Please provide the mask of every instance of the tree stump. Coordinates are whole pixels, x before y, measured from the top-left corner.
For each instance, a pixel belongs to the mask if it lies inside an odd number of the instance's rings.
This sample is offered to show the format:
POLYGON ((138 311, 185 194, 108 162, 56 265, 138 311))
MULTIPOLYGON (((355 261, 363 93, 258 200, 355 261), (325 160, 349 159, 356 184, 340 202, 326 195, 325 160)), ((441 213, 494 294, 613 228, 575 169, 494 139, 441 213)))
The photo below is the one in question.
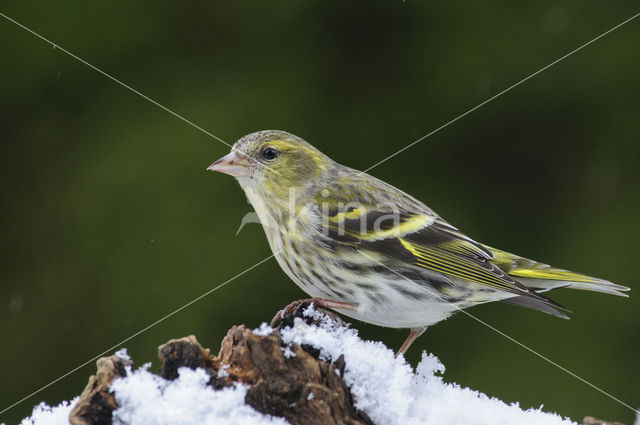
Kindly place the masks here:
MULTIPOLYGON (((320 359, 318 350, 314 347, 292 344, 288 347, 294 355, 285 355, 278 328, 268 335, 260 335, 243 325, 231 327, 223 340, 219 354, 213 357, 208 349, 203 348, 193 335, 169 341, 158 348, 158 355, 162 363, 158 374, 165 379, 174 381, 178 376, 178 369, 182 367, 205 369, 210 378, 208 384, 215 389, 221 389, 239 383, 248 385, 245 402, 260 412, 285 418, 292 425, 375 425, 368 416, 354 407, 354 398, 343 379, 345 364, 343 357, 332 363, 320 359)), ((112 411, 118 408, 114 395, 109 390, 114 379, 126 376, 130 361, 115 355, 97 360, 97 373, 91 377, 69 417, 71 425, 112 425, 112 411)), ((302 308, 282 319, 281 327, 292 326, 295 316, 309 322, 314 320, 303 315, 302 308)), ((583 421, 583 425, 624 425, 618 422, 607 422, 587 416, 583 421)))
MULTIPOLYGON (((355 409, 353 398, 342 377, 345 365, 342 357, 333 363, 320 360, 318 350, 293 344, 290 348, 295 355, 286 357, 283 351, 279 330, 267 335, 258 335, 243 325, 231 327, 223 341, 218 356, 212 356, 209 349, 204 349, 193 335, 169 341, 158 348, 158 355, 162 363, 159 375, 169 381, 178 378, 178 369, 182 367, 206 369, 210 377, 208 385, 218 389, 241 383, 249 385, 246 402, 258 411, 275 416, 283 417, 293 425, 337 425, 341 424, 358 425, 374 425, 367 415, 355 409)), ((88 384, 70 415, 70 422, 74 425, 108 425, 112 423, 111 414, 117 407, 113 394, 109 393, 109 387, 114 378, 126 376, 127 362, 116 355, 99 359, 97 375, 90 377, 88 384)))

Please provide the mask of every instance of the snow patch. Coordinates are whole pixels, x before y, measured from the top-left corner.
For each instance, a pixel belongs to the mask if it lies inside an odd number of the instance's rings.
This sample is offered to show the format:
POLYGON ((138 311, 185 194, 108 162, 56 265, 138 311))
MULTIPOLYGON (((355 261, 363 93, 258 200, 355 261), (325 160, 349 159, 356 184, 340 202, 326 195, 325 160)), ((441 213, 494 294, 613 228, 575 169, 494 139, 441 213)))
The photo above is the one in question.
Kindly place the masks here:
POLYGON ((179 378, 171 382, 152 374, 145 368, 140 368, 126 377, 115 380, 111 388, 120 407, 113 413, 114 425, 170 425, 174 424, 233 425, 237 424, 256 425, 284 425, 289 423, 283 419, 264 415, 244 403, 248 386, 240 384, 217 391, 206 385, 210 378, 206 371, 202 369, 193 370, 188 368, 179 368, 179 378))
POLYGON ((218 370, 217 377, 219 378, 223 378, 229 376, 229 374, 227 370, 229 367, 229 365, 224 365, 218 370))
POLYGON ((128 353, 126 348, 123 348, 115 352, 115 355, 126 362, 132 362, 132 360, 128 353))
MULTIPOLYGON (((320 325, 309 325, 297 317, 293 327, 281 331, 284 356, 289 358, 295 355, 289 346, 293 343, 311 345, 319 350, 321 359, 335 363, 343 355, 345 363, 343 377, 354 397, 356 407, 366 413, 378 425, 510 425, 516 423, 520 425, 571 425, 575 423, 556 414, 543 412, 541 408, 523 410, 517 403, 509 404, 476 391, 443 381, 444 365, 434 356, 423 352, 421 360, 415 371, 402 357, 395 359, 394 352, 380 342, 361 340, 356 330, 337 325, 320 312, 310 308, 305 311, 305 315, 315 319, 320 325)), ((248 387, 241 384, 219 390, 206 386, 211 376, 204 370, 179 369, 179 377, 173 381, 167 381, 149 372, 149 363, 135 370, 127 366, 128 376, 114 381, 111 388, 120 407, 113 414, 114 425, 214 424, 283 425, 288 423, 284 419, 262 414, 246 404, 245 399, 248 387)), ((35 408, 31 417, 23 420, 21 425, 68 425, 68 415, 77 399, 52 408, 43 403, 35 408)), ((269 335, 274 331, 264 323, 253 332, 259 335, 269 335)), ((125 350, 120 350, 117 355, 130 360, 125 350)), ((218 373, 219 378, 228 373, 224 367, 218 373)), ((313 399, 313 393, 309 393, 307 400, 313 399)), ((640 425, 639 418, 634 425, 640 425)))
POLYGON ((522 410, 517 403, 509 404, 476 391, 443 381, 441 375, 446 367, 434 356, 424 352, 415 372, 403 358, 395 358, 393 351, 379 342, 361 340, 355 330, 339 326, 320 313, 310 308, 304 314, 320 322, 320 326, 309 325, 299 318, 294 319, 294 327, 282 330, 282 339, 284 343, 308 344, 320 350, 320 358, 333 362, 343 355, 345 362, 344 378, 354 397, 356 407, 369 415, 377 425, 421 424, 508 425, 515 423, 530 425, 569 425, 575 423, 556 414, 543 412, 539 409, 522 410))
POLYGON ((289 345, 285 345, 282 349, 285 358, 289 358, 296 357, 296 355, 289 345))
POLYGON ((77 397, 70 401, 64 401, 57 406, 52 407, 43 402, 38 405, 33 409, 32 416, 24 419, 20 423, 20 425, 70 425, 68 417, 71 411, 78 399, 77 397))
POLYGON ((272 327, 267 324, 267 323, 263 322, 260 326, 259 328, 253 330, 252 332, 257 335, 262 336, 266 336, 271 335, 274 331, 272 327))

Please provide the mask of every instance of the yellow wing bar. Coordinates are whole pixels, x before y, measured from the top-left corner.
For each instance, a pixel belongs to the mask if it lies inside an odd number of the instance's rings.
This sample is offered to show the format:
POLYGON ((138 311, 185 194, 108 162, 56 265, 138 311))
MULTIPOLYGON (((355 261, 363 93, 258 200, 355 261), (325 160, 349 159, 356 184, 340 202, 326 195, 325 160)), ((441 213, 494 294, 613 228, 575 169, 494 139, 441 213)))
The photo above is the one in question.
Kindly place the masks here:
MULTIPOLYGON (((488 262, 482 263, 457 255, 455 251, 462 252, 466 252, 469 250, 463 244, 459 244, 458 248, 448 251, 439 247, 427 246, 411 242, 403 238, 399 238, 402 246, 414 255, 417 259, 416 264, 422 267, 449 275, 469 280, 498 289, 521 293, 527 293, 530 292, 520 286, 503 272, 492 264, 488 262)), ((447 243, 447 245, 452 245, 453 241, 447 243)))
POLYGON ((510 276, 514 276, 527 278, 577 282, 594 283, 599 283, 603 280, 578 273, 553 267, 543 263, 524 258, 499 250, 491 248, 494 254, 494 258, 493 262, 510 276))

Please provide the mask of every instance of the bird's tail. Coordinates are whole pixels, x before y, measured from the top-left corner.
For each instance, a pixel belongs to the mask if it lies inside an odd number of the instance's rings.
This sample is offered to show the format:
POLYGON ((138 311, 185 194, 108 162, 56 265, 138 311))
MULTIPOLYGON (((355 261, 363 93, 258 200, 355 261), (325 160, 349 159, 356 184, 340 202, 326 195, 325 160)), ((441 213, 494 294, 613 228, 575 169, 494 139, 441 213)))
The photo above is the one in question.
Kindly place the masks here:
POLYGON ((599 292, 625 297, 629 296, 623 293, 631 289, 621 285, 615 284, 609 281, 557 268, 535 261, 527 259, 502 251, 492 248, 487 247, 494 253, 493 263, 510 276, 529 288, 539 293, 559 288, 569 288, 599 292))

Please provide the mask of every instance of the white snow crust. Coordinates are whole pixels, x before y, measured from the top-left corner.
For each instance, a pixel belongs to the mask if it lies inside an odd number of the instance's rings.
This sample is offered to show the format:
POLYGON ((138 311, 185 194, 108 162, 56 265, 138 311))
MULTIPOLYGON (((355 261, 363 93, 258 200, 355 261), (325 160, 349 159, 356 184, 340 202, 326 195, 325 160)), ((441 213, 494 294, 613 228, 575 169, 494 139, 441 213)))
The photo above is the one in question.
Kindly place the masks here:
POLYGON ((69 425, 68 417, 70 412, 78 399, 77 397, 70 401, 64 401, 57 406, 49 406, 43 402, 33 408, 32 416, 24 419, 20 422, 20 425, 69 425))
POLYGON ((254 425, 284 425, 288 423, 283 419, 271 417, 260 413, 244 402, 248 386, 239 384, 233 387, 216 391, 206 385, 210 377, 203 369, 192 370, 188 368, 179 368, 179 378, 173 381, 168 381, 149 372, 146 366, 131 373, 125 378, 117 379, 112 385, 119 408, 113 413, 114 425, 169 425, 178 424, 233 425, 239 424, 254 425))
MULTIPOLYGON (((288 358, 293 352, 289 345, 293 343, 310 345, 319 349, 321 358, 333 362, 343 355, 346 364, 343 377, 354 395, 356 407, 368 414, 377 425, 512 425, 566 425, 575 424, 571 420, 537 409, 521 409, 517 403, 509 404, 476 391, 443 381, 444 365, 433 355, 424 353, 415 371, 402 357, 395 359, 393 351, 379 342, 361 340, 355 330, 335 324, 319 312, 310 307, 305 314, 321 322, 320 326, 309 325, 300 319, 295 319, 294 327, 282 331, 283 350, 288 358)), ((149 364, 134 370, 128 369, 128 376, 114 381, 111 388, 120 407, 114 413, 114 425, 224 424, 263 425, 283 425, 289 423, 283 419, 262 414, 244 403, 248 386, 238 384, 234 387, 217 390, 207 386, 209 375, 203 370, 180 369, 178 379, 167 381, 148 372, 149 364)), ((24 419, 20 425, 68 425, 68 415, 77 398, 52 408, 43 403, 35 407, 31 417, 24 419)), ((263 335, 271 334, 270 328, 264 324, 253 332, 263 335)), ((119 351, 123 358, 127 351, 119 351)))
POLYGON ((450 383, 445 383, 441 377, 446 368, 435 356, 423 352, 422 358, 415 371, 402 357, 395 358, 393 351, 380 342, 361 340, 355 330, 337 325, 323 314, 310 308, 303 313, 321 322, 321 326, 310 326, 297 317, 294 322, 294 327, 282 331, 283 343, 307 344, 320 349, 322 359, 333 362, 343 354, 346 366, 343 377, 354 395, 356 407, 367 413, 376 424, 381 425, 445 425, 511 425, 516 423, 520 425, 564 425, 575 424, 571 420, 563 418, 556 414, 544 412, 540 409, 521 409, 517 403, 507 404, 498 399, 489 397, 482 393, 450 383))

